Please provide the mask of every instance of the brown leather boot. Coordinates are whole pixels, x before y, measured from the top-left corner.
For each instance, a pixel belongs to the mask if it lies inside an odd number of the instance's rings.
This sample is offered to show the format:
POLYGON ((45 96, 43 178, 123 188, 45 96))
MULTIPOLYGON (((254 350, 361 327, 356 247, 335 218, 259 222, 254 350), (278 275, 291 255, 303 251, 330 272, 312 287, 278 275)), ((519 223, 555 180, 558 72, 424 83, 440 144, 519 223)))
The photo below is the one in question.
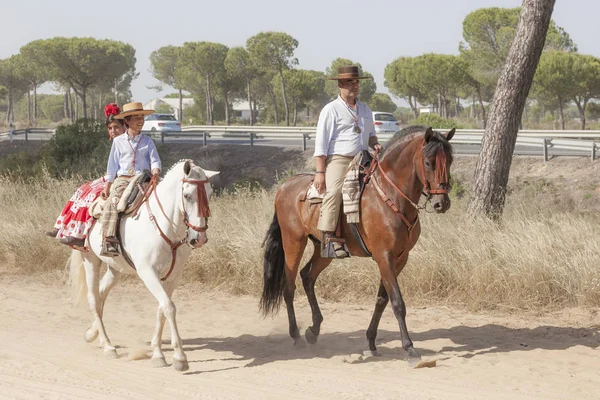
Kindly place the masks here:
POLYGON ((45 231, 44 233, 46 236, 53 237, 53 238, 57 236, 58 232, 58 229, 54 229, 53 231, 45 231))

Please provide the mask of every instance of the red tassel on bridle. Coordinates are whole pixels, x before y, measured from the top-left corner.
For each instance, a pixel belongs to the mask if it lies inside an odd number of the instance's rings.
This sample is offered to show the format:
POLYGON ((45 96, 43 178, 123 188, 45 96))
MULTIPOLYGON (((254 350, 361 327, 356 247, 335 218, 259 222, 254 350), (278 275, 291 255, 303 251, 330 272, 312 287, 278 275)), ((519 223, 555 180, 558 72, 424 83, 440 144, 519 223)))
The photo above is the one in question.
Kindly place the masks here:
POLYGON ((446 154, 443 149, 438 149, 436 157, 436 183, 439 185, 448 183, 447 168, 447 163, 446 154))

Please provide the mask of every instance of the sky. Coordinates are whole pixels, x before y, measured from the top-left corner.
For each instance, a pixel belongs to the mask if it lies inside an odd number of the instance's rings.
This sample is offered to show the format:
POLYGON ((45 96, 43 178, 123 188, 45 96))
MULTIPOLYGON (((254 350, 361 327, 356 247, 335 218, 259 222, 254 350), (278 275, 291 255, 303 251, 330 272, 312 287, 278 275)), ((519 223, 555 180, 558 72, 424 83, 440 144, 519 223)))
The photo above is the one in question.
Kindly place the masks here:
MULTIPOLYGON (((462 23, 466 15, 479 8, 494 7, 519 7, 523 2, 518 0, 427 0, 421 1, 383 0, 304 0, 298 3, 281 0, 232 0, 220 1, 176 0, 146 0, 142 2, 108 2, 72 0, 31 0, 3 2, 0 20, 0 59, 19 53, 20 47, 33 40, 57 37, 89 37, 118 40, 128 43, 136 49, 136 67, 140 75, 132 84, 133 100, 145 103, 152 99, 174 91, 166 85, 161 93, 149 87, 161 85, 149 72, 151 52, 163 46, 172 45, 178 46, 189 41, 204 41, 217 42, 230 46, 244 46, 248 38, 262 31, 279 31, 288 33, 300 42, 295 54, 299 61, 298 68, 324 71, 334 59, 341 57, 350 59, 361 64, 364 70, 373 74, 379 92, 387 93, 383 75, 385 66, 400 56, 416 56, 426 53, 458 54, 458 46, 462 38, 462 23)), ((600 57, 600 0, 556 0, 552 19, 567 31, 582 53, 600 57)), ((40 92, 51 93, 53 88, 46 84, 40 92)), ((394 99, 399 105, 404 102, 394 99)))

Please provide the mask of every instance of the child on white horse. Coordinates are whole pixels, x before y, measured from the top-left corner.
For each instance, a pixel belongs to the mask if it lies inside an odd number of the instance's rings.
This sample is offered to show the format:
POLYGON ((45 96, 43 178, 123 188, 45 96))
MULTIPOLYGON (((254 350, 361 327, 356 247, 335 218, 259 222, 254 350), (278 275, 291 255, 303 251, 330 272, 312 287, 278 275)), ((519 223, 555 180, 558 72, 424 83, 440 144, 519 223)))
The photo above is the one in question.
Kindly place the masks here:
POLYGON ((126 134, 118 137, 113 140, 107 166, 107 184, 101 194, 103 199, 107 199, 101 218, 104 239, 103 256, 115 256, 119 254, 116 232, 118 220, 117 204, 122 195, 132 178, 146 169, 151 170, 152 174, 157 176, 160 172, 161 162, 154 142, 149 137, 140 134, 144 123, 144 116, 154 113, 154 110, 144 110, 142 103, 138 102, 124 104, 122 112, 114 118, 124 119, 127 130, 126 134))
MULTIPOLYGON (((88 211, 90 205, 100 194, 104 190, 107 181, 105 175, 91 182, 87 182, 77 189, 66 205, 57 219, 53 231, 46 232, 47 236, 58 238, 59 243, 71 246, 84 247, 86 238, 93 223, 93 219, 90 215, 88 211)), ((110 141, 126 132, 123 120, 114 117, 122 112, 116 103, 110 103, 105 106, 106 125, 110 141)))

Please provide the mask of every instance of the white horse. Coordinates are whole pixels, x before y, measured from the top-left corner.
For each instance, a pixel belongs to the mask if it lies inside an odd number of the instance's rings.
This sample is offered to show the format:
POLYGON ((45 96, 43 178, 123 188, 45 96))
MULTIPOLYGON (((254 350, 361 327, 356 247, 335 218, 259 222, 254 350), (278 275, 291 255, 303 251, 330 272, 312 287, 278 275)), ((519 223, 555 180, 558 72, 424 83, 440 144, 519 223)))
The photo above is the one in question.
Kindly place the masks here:
POLYGON ((84 338, 88 343, 98 338, 107 358, 116 358, 117 354, 107 335, 102 319, 104 306, 108 294, 123 273, 138 275, 158 302, 156 326, 151 343, 153 352, 151 361, 153 366, 167 366, 161 347, 161 338, 166 317, 171 330, 171 342, 174 349, 173 367, 182 372, 189 368, 176 323, 176 308, 171 297, 182 275, 183 268, 193 248, 198 248, 207 242, 206 232, 209 213, 208 200, 213 193, 208 178, 219 172, 204 170, 189 160, 182 160, 172 167, 138 211, 137 215, 121 218, 120 227, 123 249, 129 256, 135 269, 120 255, 114 258, 101 256, 102 236, 100 223, 95 224, 88 237, 88 252, 73 251, 69 261, 70 281, 74 293, 81 294, 87 290, 87 297, 94 319, 91 327, 85 333, 84 338), (99 283, 99 270, 103 260, 108 266, 108 270, 99 283))

